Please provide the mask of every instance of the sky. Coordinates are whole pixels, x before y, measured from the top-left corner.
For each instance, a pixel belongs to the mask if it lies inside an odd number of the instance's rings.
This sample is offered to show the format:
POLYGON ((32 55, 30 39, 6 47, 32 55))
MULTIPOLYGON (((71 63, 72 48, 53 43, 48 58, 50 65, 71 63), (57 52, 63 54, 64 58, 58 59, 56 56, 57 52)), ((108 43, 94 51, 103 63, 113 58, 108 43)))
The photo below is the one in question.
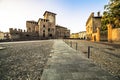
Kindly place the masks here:
POLYGON ((27 20, 31 20, 38 21, 39 18, 43 18, 43 15, 45 11, 49 11, 57 14, 56 17, 56 24, 66 27, 71 30, 71 33, 76 33, 81 31, 85 31, 86 29, 86 22, 90 14, 93 12, 97 15, 97 12, 100 11, 102 16, 102 14, 104 10, 104 5, 108 4, 108 1, 110 0, 0 0, 0 31, 7 32, 9 31, 9 28, 19 28, 24 30, 25 29, 26 31, 26 22, 27 20))

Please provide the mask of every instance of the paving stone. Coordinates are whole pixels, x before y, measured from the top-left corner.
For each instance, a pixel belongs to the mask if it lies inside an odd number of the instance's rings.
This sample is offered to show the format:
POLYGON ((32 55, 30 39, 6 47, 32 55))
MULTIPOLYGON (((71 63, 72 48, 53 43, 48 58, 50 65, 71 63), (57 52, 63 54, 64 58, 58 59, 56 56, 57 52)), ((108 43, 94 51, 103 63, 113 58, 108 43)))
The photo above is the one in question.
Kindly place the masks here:
POLYGON ((117 80, 116 78, 104 70, 99 67, 90 60, 84 57, 84 55, 77 51, 73 49, 67 45, 61 40, 54 40, 53 50, 51 50, 55 52, 53 53, 51 59, 50 57, 47 63, 47 64, 49 67, 48 66, 46 71, 46 69, 44 70, 42 75, 41 80, 117 80), (45 75, 47 75, 47 79, 46 77, 45 75))
POLYGON ((6 43, 0 43, 0 47, 1 46, 7 47, 5 49, 1 50, 0 51, 0 80, 40 80, 43 70, 43 68, 47 65, 45 65, 49 57, 50 52, 52 47, 51 46, 53 45, 53 41, 51 40, 46 41, 42 41, 38 40, 40 41, 26 41, 6 43))

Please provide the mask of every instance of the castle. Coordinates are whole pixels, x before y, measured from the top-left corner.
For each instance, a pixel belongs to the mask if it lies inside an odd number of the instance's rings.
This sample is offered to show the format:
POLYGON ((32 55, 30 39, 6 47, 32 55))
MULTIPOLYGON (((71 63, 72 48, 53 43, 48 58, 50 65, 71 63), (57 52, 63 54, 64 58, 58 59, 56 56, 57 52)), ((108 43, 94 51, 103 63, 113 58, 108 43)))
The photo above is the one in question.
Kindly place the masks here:
POLYGON ((22 39, 52 39, 65 38, 69 38, 70 36, 70 30, 65 27, 58 25, 56 25, 56 14, 48 11, 45 11, 44 15, 43 13, 44 18, 43 19, 41 18, 38 19, 38 21, 26 21, 26 27, 27 31, 24 30, 23 32, 21 29, 16 30, 18 29, 16 29, 10 28, 9 31, 11 35, 11 39, 17 39, 15 40, 19 39, 17 40, 22 39))

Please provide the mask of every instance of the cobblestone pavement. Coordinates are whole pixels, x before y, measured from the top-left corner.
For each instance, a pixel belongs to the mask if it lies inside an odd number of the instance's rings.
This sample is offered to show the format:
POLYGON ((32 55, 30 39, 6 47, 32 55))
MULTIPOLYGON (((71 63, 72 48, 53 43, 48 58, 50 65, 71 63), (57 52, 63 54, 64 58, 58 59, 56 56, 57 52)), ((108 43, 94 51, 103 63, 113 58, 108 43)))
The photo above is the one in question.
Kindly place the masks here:
POLYGON ((106 71, 102 69, 95 64, 90 60, 84 57, 84 55, 74 49, 71 48, 61 40, 56 40, 54 41, 53 50, 51 52, 50 56, 51 56, 48 60, 47 64, 44 69, 41 79, 42 80, 120 80, 114 77, 106 71))
POLYGON ((83 52, 82 53, 87 57, 88 50, 88 46, 92 46, 94 48, 90 48, 90 54, 91 52, 90 57, 91 61, 92 60, 98 65, 102 68, 106 70, 113 75, 120 78, 120 43, 115 43, 99 42, 94 42, 82 40, 71 40, 66 40, 66 42, 70 47, 71 45, 71 41, 72 41, 72 48, 76 49, 76 42, 77 44, 77 51, 83 52))
POLYGON ((0 43, 0 46, 4 47, 5 49, 0 50, 0 80, 40 80, 41 74, 42 76, 43 69, 48 58, 51 50, 52 48, 51 46, 53 45, 53 41, 49 41, 51 40, 47 41, 36 41, 14 42, 4 43, 0 43))

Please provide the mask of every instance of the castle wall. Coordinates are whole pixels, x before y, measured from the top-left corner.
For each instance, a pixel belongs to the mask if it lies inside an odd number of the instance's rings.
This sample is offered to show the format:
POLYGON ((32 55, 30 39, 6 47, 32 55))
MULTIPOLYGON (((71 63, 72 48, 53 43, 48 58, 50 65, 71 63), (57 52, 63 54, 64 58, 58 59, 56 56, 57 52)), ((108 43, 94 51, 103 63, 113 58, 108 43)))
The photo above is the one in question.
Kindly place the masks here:
POLYGON ((48 11, 45 11, 44 15, 44 19, 48 20, 49 22, 49 26, 47 26, 51 29, 50 30, 48 34, 49 37, 53 38, 55 38, 56 34, 55 35, 56 31, 56 26, 55 28, 56 22, 56 14, 48 11), (51 36, 52 34, 52 37, 51 36))
POLYGON ((35 26, 39 25, 38 24, 37 22, 33 21, 26 21, 26 24, 27 32, 37 32, 35 30, 35 26))
POLYGON ((35 32, 26 32, 24 29, 24 31, 21 29, 15 29, 11 28, 9 29, 10 35, 12 40, 20 40, 33 39, 37 39, 38 38, 38 34, 35 32))
POLYGON ((56 26, 56 38, 70 38, 70 30, 67 29, 67 28, 57 25, 56 26))
POLYGON ((18 40, 25 39, 49 39, 53 38, 52 39, 60 37, 62 38, 66 37, 67 39, 70 35, 70 30, 69 30, 66 28, 60 28, 56 29, 56 14, 51 12, 46 11, 44 14, 44 19, 40 18, 39 19, 36 23, 36 21, 26 21, 26 25, 27 31, 23 31, 20 29, 16 29, 10 28, 9 31, 12 39, 18 40), (56 30, 60 31, 61 34, 60 35, 56 37, 57 33, 56 35, 56 31, 58 33, 56 30))
POLYGON ((39 37, 42 38, 47 38, 48 36, 48 28, 49 24, 45 19, 41 19, 38 21, 39 33, 39 37))

